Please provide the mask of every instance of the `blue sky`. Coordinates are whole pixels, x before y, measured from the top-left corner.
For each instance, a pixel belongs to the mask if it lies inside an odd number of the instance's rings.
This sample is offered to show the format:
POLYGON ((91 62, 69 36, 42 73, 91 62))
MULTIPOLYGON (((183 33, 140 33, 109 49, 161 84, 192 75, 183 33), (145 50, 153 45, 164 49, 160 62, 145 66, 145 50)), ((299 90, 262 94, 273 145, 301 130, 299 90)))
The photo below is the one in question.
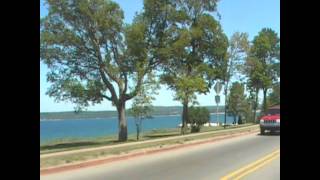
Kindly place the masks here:
MULTIPOLYGON (((265 27, 271 28, 277 32, 280 37, 280 0, 220 0, 218 6, 218 10, 221 15, 221 24, 224 31, 229 38, 235 31, 248 32, 250 41, 260 30, 265 27)), ((40 63, 40 112, 73 111, 74 104, 64 102, 56 103, 53 98, 48 97, 45 93, 50 84, 46 82, 46 76, 47 70, 46 66, 40 63)), ((141 11, 143 6, 143 0, 113 0, 120 5, 124 12, 125 18, 125 22, 130 23, 137 11, 141 11)), ((178 101, 173 101, 173 94, 175 93, 164 86, 159 90, 159 95, 156 96, 156 99, 153 104, 159 106, 168 106, 181 105, 178 101)), ((204 106, 215 105, 214 98, 215 94, 213 90, 206 95, 198 95, 197 98, 199 103, 204 106)), ((91 106, 87 110, 97 111, 104 110, 116 110, 109 101, 104 101, 102 104, 91 106)), ((44 0, 40 0, 40 12, 41 18, 47 14, 47 9, 43 4, 44 0)), ((224 102, 224 96, 221 97, 221 102, 224 102)), ((130 107, 131 103, 129 100, 127 107, 130 107)))

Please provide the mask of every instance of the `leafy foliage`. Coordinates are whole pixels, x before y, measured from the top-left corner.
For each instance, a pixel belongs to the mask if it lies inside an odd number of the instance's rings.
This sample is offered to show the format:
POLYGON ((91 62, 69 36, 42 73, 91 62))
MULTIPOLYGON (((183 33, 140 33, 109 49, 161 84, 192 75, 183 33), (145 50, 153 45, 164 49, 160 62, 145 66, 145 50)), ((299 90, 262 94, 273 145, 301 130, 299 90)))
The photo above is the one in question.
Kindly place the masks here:
POLYGON ((133 105, 130 111, 135 118, 141 120, 150 117, 152 96, 159 87, 158 80, 175 92, 174 99, 181 102, 183 106, 182 120, 183 124, 182 133, 184 133, 187 121, 194 124, 193 128, 195 132, 207 119, 207 110, 193 107, 189 109, 189 104, 197 104, 196 94, 207 94, 216 80, 224 82, 226 99, 226 109, 230 114, 251 119, 251 112, 254 111, 253 120, 258 106, 258 93, 263 89, 263 111, 266 111, 268 90, 273 89, 267 101, 272 104, 280 103, 280 39, 274 30, 267 28, 263 28, 250 44, 247 33, 236 32, 229 41, 222 29, 219 21, 214 18, 213 13, 217 13, 217 0, 144 0, 144 10, 135 16, 132 24, 123 24, 123 12, 118 4, 110 0, 92 0, 88 1, 66 0, 47 0, 48 8, 48 15, 40 20, 40 61, 47 65, 50 71, 47 75, 47 80, 51 85, 47 92, 49 96, 54 97, 56 101, 69 101, 77 105, 76 112, 107 99, 117 108, 119 120, 119 140, 127 140, 127 128, 125 116, 125 105, 127 101, 133 99, 133 105), (246 86, 251 96, 246 98, 245 94, 244 85, 238 82, 233 83, 228 96, 229 89, 228 84, 232 82, 235 75, 246 76, 246 86))
POLYGON ((274 84, 272 88, 272 92, 269 94, 268 101, 269 105, 271 106, 275 105, 280 104, 280 83, 275 83, 277 84, 274 84))
POLYGON ((199 132, 202 125, 209 122, 210 120, 210 114, 207 108, 203 107, 193 107, 193 106, 189 108, 188 121, 189 122, 186 122, 191 124, 191 132, 199 132))
POLYGON ((153 98, 144 93, 145 92, 140 91, 139 93, 134 99, 131 109, 129 110, 131 115, 135 118, 135 122, 137 135, 137 140, 139 140, 139 138, 141 130, 142 122, 143 120, 152 118, 151 114, 153 109, 152 110, 152 106, 151 102, 153 98))
POLYGON ((240 82, 236 82, 234 83, 233 83, 231 88, 230 91, 230 95, 228 105, 228 113, 233 116, 235 117, 239 116, 245 112, 246 106, 247 105, 246 98, 244 92, 245 92, 244 85, 239 83, 240 82))
POLYGON ((77 105, 78 110, 91 104, 100 103, 105 99, 111 101, 117 108, 122 132, 118 134, 120 140, 127 140, 127 130, 124 110, 126 101, 135 97, 153 69, 156 63, 156 59, 147 57, 148 50, 146 40, 147 33, 146 28, 143 23, 136 21, 129 25, 123 25, 123 12, 117 4, 109 0, 94 0, 88 1, 66 0, 54 1, 56 0, 47 0, 49 14, 41 20, 40 31, 40 60, 46 64, 50 71, 47 79, 52 85, 47 93, 49 96, 54 97, 56 101, 70 101, 77 105))
POLYGON ((235 76, 236 76, 240 77, 242 68, 244 67, 243 65, 247 56, 249 49, 248 33, 244 33, 236 32, 231 36, 228 51, 228 60, 226 65, 226 69, 224 78, 222 79, 225 85, 224 84, 225 104, 226 108, 225 109, 225 114, 224 118, 226 123, 226 116, 228 108, 229 88, 229 82, 230 84, 235 76))
POLYGON ((189 103, 196 104, 196 98, 195 93, 207 93, 212 85, 214 80, 221 78, 224 74, 227 55, 228 40, 219 23, 210 13, 216 13, 217 0, 205 1, 199 1, 187 0, 183 1, 177 0, 158 1, 150 0, 144 0, 144 21, 148 22, 149 31, 152 35, 150 41, 153 45, 154 49, 152 55, 162 60, 161 66, 162 70, 161 78, 161 82, 165 84, 171 89, 175 91, 175 99, 181 102, 184 108, 183 115, 183 128, 184 130, 187 116, 189 103))
POLYGON ((259 33, 254 39, 252 43, 252 46, 250 50, 250 56, 248 65, 255 65, 253 71, 250 76, 251 82, 257 89, 261 88, 263 91, 263 112, 267 112, 267 91, 271 88, 273 83, 279 81, 280 69, 280 40, 276 32, 269 28, 263 28, 259 33))
POLYGON ((154 109, 153 110, 152 102, 155 98, 154 99, 153 95, 157 94, 156 90, 159 89, 159 85, 155 78, 154 74, 149 74, 149 76, 148 80, 141 88, 137 95, 133 100, 132 106, 129 110, 129 114, 130 114, 135 118, 135 122, 137 134, 137 140, 139 140, 139 135, 141 131, 142 123, 143 120, 152 118, 152 113, 154 109))
POLYGON ((149 82, 144 84, 144 85, 140 90, 135 98, 133 98, 132 106, 130 109, 130 114, 136 119, 145 119, 152 118, 151 113, 152 115, 153 109, 152 102, 155 98, 154 99, 154 95, 158 94, 157 91, 160 87, 154 76, 148 78, 149 82))

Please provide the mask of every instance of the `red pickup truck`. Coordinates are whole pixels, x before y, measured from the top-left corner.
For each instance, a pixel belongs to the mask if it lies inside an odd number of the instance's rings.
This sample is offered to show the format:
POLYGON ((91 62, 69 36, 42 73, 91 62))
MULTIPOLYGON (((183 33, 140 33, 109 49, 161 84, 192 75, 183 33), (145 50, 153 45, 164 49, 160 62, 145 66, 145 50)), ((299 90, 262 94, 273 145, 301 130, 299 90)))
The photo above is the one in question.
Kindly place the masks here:
POLYGON ((260 129, 261 135, 264 135, 266 130, 270 131, 271 132, 280 131, 280 105, 276 105, 278 106, 274 106, 268 109, 268 115, 262 116, 260 119, 260 129))

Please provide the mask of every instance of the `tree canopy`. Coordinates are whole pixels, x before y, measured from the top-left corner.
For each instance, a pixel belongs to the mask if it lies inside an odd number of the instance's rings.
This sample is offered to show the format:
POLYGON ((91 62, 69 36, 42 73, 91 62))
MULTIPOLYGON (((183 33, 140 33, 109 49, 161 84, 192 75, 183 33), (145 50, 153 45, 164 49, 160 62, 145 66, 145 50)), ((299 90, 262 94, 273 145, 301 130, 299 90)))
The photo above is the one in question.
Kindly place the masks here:
POLYGON ((152 54, 156 57, 162 58, 161 69, 161 81, 171 89, 175 91, 175 99, 180 101, 183 105, 184 109, 182 117, 183 124, 182 129, 182 133, 184 133, 188 116, 188 104, 196 102, 196 93, 208 93, 214 80, 221 78, 225 74, 226 68, 228 40, 226 35, 223 32, 220 24, 210 13, 216 13, 217 1, 182 1, 174 0, 162 1, 144 0, 144 15, 151 27, 155 27, 149 31, 154 38, 152 41, 157 50, 152 54))
POLYGON ((231 87, 230 91, 230 95, 228 99, 228 108, 227 112, 233 116, 234 116, 235 119, 244 113, 246 108, 247 102, 246 103, 245 90, 244 85, 239 83, 240 82, 234 82, 231 87))
POLYGON ((147 57, 146 30, 143 24, 138 22, 125 26, 123 23, 123 12, 119 6, 115 2, 108 0, 97 0, 87 1, 65 0, 58 1, 52 0, 47 0, 49 15, 41 19, 40 34, 40 59, 49 67, 48 80, 52 85, 47 93, 58 101, 70 101, 75 104, 77 104, 80 109, 91 104, 100 103, 105 99, 111 101, 117 108, 119 115, 119 140, 123 141, 127 139, 127 125, 125 117, 125 102, 136 96, 144 82, 157 64, 156 59, 147 57))
POLYGON ((137 140, 139 140, 139 136, 141 131, 142 121, 146 119, 150 119, 152 118, 151 114, 153 110, 152 102, 154 99, 154 98, 149 90, 149 93, 147 88, 142 88, 139 92, 137 96, 133 99, 133 102, 131 107, 129 111, 132 116, 134 117, 135 121, 136 128, 137 134, 137 140))
POLYGON ((269 28, 263 28, 258 35, 254 37, 250 51, 250 57, 254 65, 256 65, 257 69, 254 69, 252 81, 256 78, 258 79, 260 88, 263 90, 263 112, 267 112, 268 107, 267 104, 267 95, 268 91, 272 86, 273 83, 278 81, 280 74, 280 40, 276 32, 269 28))
POLYGON ((207 113, 204 109, 190 108, 193 114, 189 115, 189 105, 197 103, 196 95, 208 93, 214 83, 218 81, 224 83, 225 99, 226 110, 235 116, 246 115, 254 109, 254 118, 257 108, 259 91, 263 90, 263 112, 266 112, 268 102, 272 104, 280 102, 280 39, 275 31, 269 28, 264 28, 249 42, 247 33, 235 32, 229 41, 214 13, 218 15, 217 8, 218 0, 144 0, 143 11, 135 15, 132 23, 128 24, 123 23, 124 15, 118 4, 110 0, 92 0, 88 1, 66 0, 47 0, 48 10, 48 15, 41 19, 40 26, 40 59, 48 68, 47 80, 51 85, 47 92, 50 97, 54 97, 56 101, 69 101, 76 105, 77 111, 105 100, 110 101, 116 108, 118 113, 119 131, 118 137, 119 141, 127 141, 127 123, 125 111, 127 101, 133 100, 131 111, 137 119, 148 118, 151 109, 152 93, 159 88, 158 81, 162 83, 175 92, 174 99, 179 101, 183 104, 182 123, 182 134, 186 132, 187 122, 201 124, 207 120, 207 113), (232 82, 235 75, 246 76, 245 85, 239 82, 232 82), (245 92, 245 86, 251 95, 246 99, 245 92), (228 96, 228 83, 233 83, 228 96), (268 97, 268 92, 272 87, 272 91, 268 97), (205 114, 202 118, 195 116, 205 114))
POLYGON ((268 100, 268 104, 271 106, 280 104, 280 83, 277 83, 272 86, 272 91, 269 95, 268 100))

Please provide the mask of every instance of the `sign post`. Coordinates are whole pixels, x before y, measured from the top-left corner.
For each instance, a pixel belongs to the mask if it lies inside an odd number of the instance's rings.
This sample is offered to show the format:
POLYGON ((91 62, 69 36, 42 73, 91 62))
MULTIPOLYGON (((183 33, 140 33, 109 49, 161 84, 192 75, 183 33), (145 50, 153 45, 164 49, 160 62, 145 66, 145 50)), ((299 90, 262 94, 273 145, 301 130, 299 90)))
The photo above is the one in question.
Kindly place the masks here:
POLYGON ((217 107, 216 113, 217 117, 217 121, 218 125, 220 124, 218 118, 219 114, 218 113, 218 107, 220 106, 218 106, 220 102, 220 95, 219 95, 221 91, 222 87, 221 83, 219 82, 217 82, 214 87, 214 89, 217 95, 215 96, 215 100, 217 107))
POLYGON ((219 113, 218 115, 218 109, 220 101, 220 96, 218 95, 215 96, 215 101, 217 105, 217 111, 216 109, 217 117, 217 122, 220 126, 219 118, 218 120, 219 113))

